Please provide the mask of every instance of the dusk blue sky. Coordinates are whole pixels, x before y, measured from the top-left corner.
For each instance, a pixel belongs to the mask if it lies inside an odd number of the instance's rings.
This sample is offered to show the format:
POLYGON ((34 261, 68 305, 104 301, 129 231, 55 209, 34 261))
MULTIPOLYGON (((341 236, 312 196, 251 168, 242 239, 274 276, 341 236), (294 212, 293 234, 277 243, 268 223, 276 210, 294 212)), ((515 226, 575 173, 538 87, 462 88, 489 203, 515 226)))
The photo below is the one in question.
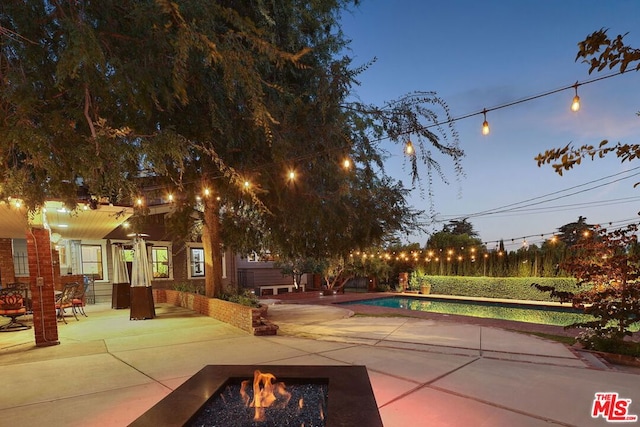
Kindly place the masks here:
MULTIPOLYGON (((433 91, 449 105, 453 117, 463 116, 611 74, 609 70, 588 74, 588 65, 575 60, 578 43, 600 28, 607 28, 610 36, 627 33, 626 43, 640 49, 640 2, 615 0, 607 2, 593 0, 481 1, 364 0, 361 5, 343 16, 343 32, 352 41, 350 53, 357 67, 376 57, 378 61, 360 76, 361 85, 355 89, 363 102, 381 105, 411 91, 433 91)), ((636 220, 640 205, 640 188, 633 185, 640 180, 640 161, 622 164, 614 155, 604 160, 588 161, 561 177, 549 166, 538 167, 533 157, 539 153, 566 145, 598 144, 602 139, 639 144, 640 128, 640 72, 635 71, 578 87, 582 107, 576 114, 570 110, 573 89, 486 113, 492 132, 486 136, 481 135, 482 115, 455 122, 461 147, 465 152, 463 163, 465 175, 457 182, 451 161, 439 157, 450 184, 446 185, 436 180, 434 201, 439 221, 429 228, 438 232, 447 220, 467 217, 490 250, 503 238, 509 250, 516 250, 524 240, 538 244, 561 226, 585 215, 588 223, 617 226, 636 220), (488 215, 474 214, 509 206, 505 212, 488 215), (513 211, 522 204, 528 207, 513 211)), ((387 149, 394 154, 388 161, 389 173, 410 185, 409 169, 400 148, 387 141, 387 149)), ((415 209, 428 210, 430 203, 414 191, 410 200, 415 209)), ((424 245, 429 237, 427 233, 409 237, 409 241, 424 245)))

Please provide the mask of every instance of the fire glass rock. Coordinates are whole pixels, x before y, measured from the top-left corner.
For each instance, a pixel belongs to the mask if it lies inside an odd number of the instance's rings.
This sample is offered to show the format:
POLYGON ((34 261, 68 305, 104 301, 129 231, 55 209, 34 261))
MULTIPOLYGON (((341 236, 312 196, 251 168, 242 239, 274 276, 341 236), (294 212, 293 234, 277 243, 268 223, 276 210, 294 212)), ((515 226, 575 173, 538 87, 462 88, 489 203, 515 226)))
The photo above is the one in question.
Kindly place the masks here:
MULTIPOLYGON (((290 383, 286 381, 286 391, 292 395, 284 406, 284 399, 277 399, 272 406, 264 409, 264 421, 255 421, 255 408, 249 406, 241 397, 241 380, 234 380, 225 386, 221 393, 217 393, 205 404, 188 425, 192 427, 277 427, 290 426, 321 427, 325 426, 324 418, 326 413, 328 386, 322 383, 290 383)), ((247 390, 248 398, 253 401, 253 391, 250 386, 247 390)))

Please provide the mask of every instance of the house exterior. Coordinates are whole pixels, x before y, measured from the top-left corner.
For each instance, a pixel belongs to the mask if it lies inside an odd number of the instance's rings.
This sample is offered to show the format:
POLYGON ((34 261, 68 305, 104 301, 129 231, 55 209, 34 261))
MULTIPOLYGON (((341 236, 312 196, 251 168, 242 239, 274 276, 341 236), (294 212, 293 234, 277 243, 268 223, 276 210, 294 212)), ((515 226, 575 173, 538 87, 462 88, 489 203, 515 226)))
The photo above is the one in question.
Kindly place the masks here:
MULTIPOLYGON (((65 282, 78 280, 86 276, 93 279, 89 297, 98 304, 112 301, 113 288, 114 256, 116 247, 122 248, 130 271, 132 258, 130 254, 133 236, 127 222, 133 214, 133 208, 121 206, 98 205, 93 208, 81 207, 75 212, 66 211, 61 202, 46 202, 44 208, 27 219, 27 212, 19 206, 0 202, 0 285, 16 282, 30 283, 44 274, 31 270, 38 269, 38 263, 30 262, 28 246, 33 229, 43 230, 48 235, 53 257, 51 280, 59 291, 65 282)), ((177 243, 170 238, 165 226, 164 217, 171 209, 167 204, 150 208, 142 235, 146 242, 153 277, 152 286, 156 288, 170 288, 176 283, 190 283, 196 286, 204 286, 204 253, 201 241, 177 243)), ((226 253, 223 257, 222 273, 224 286, 236 284, 236 256, 226 253)))

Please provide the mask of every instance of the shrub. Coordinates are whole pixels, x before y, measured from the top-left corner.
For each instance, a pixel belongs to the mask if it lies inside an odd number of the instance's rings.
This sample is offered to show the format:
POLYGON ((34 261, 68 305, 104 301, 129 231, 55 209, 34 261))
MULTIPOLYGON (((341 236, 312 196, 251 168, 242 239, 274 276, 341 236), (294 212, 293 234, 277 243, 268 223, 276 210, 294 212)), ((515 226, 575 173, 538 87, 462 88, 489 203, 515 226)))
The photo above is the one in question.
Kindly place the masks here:
POLYGON ((220 299, 239 304, 246 306, 252 307, 256 308, 260 306, 259 300, 254 293, 248 290, 239 291, 236 287, 228 286, 220 296, 220 299))
POLYGON ((178 282, 173 284, 173 289, 180 292, 194 293, 195 294, 204 295, 205 293, 204 285, 191 282, 178 282))
POLYGON ((490 277, 436 276, 428 276, 428 280, 431 284, 431 293, 435 294, 492 298, 513 299, 517 299, 537 301, 547 301, 548 297, 530 286, 533 281, 549 286, 553 286, 562 290, 569 290, 575 288, 576 280, 572 278, 518 278, 504 277, 500 278, 490 277))
POLYGON ((577 288, 575 292, 559 290, 552 286, 544 286, 536 283, 532 285, 540 291, 548 292, 552 298, 569 301, 576 307, 584 308, 585 313, 596 317, 594 321, 575 323, 568 327, 587 328, 588 332, 583 339, 584 345, 595 350, 597 346, 610 346, 625 348, 624 337, 632 335, 632 330, 640 325, 640 251, 637 240, 638 224, 631 224, 624 228, 608 232, 604 229, 595 226, 595 233, 585 235, 571 247, 571 256, 562 263, 561 267, 575 276, 577 288))
POLYGON ((421 268, 417 268, 417 269, 411 272, 409 280, 409 290, 420 290, 421 287, 430 283, 428 276, 421 268))

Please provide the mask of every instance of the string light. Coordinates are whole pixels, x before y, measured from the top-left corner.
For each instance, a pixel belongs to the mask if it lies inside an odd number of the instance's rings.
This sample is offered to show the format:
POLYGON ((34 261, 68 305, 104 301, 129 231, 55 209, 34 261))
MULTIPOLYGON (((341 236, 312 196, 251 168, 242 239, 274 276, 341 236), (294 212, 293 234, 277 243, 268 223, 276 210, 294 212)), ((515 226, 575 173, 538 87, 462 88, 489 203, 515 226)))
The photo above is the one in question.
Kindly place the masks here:
POLYGON ((580 108, 580 97, 578 96, 577 89, 579 85, 579 84, 577 81, 574 86, 573 86, 575 90, 575 95, 572 102, 571 109, 572 111, 577 112, 580 108))
POLYGON ((487 110, 485 109, 483 110, 483 114, 484 120, 482 126, 482 134, 484 135, 488 135, 490 131, 489 125, 487 120, 486 119, 486 114, 487 110))
POLYGON ((411 141, 409 140, 406 145, 405 148, 405 153, 410 156, 414 154, 414 148, 411 141))
POLYGON ((350 169, 351 167, 351 160, 349 158, 345 158, 343 161, 343 165, 344 169, 350 169))

